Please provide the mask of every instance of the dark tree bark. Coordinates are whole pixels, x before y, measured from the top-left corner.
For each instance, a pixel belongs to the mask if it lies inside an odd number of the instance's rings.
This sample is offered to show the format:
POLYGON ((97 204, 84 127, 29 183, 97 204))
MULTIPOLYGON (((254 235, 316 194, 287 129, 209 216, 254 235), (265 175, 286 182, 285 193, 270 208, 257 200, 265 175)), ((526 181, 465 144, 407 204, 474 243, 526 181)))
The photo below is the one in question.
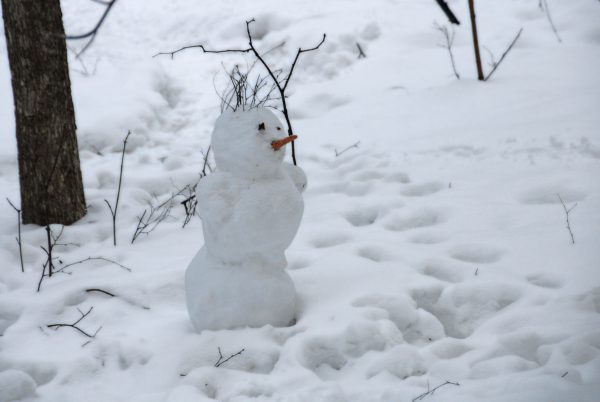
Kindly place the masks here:
POLYGON ((52 223, 71 224, 85 215, 86 209, 77 143, 75 119, 70 86, 64 28, 59 0, 1 0, 11 73, 15 112, 23 222, 44 225, 52 223))

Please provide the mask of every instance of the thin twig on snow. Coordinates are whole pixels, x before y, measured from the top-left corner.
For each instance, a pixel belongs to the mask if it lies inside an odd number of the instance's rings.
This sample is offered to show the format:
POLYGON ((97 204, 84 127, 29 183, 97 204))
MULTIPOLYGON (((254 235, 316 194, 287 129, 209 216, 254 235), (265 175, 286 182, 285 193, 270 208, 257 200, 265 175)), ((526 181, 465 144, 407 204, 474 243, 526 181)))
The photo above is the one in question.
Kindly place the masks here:
POLYGON ((122 181, 123 173, 124 161, 126 149, 128 139, 131 134, 129 130, 123 142, 123 147, 121 157, 120 169, 118 185, 118 189, 115 202, 114 209, 107 199, 103 199, 109 208, 112 217, 113 233, 113 245, 115 246, 117 245, 116 230, 116 221, 121 190, 122 181))
POLYGON ((571 239, 572 244, 575 244, 574 235, 571 228, 570 223, 570 212, 577 206, 576 202, 572 207, 568 208, 559 194, 557 194, 557 196, 561 203, 565 213, 566 219, 566 228, 568 229, 571 239))
POLYGON ((449 385, 459 386, 460 384, 457 382, 453 382, 447 381, 443 383, 430 390, 428 388, 428 391, 414 398, 413 398, 412 402, 419 401, 430 395, 433 395, 436 390, 444 386, 449 385))
POLYGON ((19 250, 20 264, 22 272, 24 272, 24 266, 22 249, 21 230, 21 209, 19 209, 11 202, 9 198, 6 198, 7 201, 13 209, 17 212, 18 228, 18 237, 15 238, 17 242, 19 250))
POLYGON ((520 29, 510 44, 504 52, 500 58, 497 63, 495 63, 493 68, 490 72, 484 79, 484 81, 488 81, 500 65, 510 51, 518 40, 520 36, 523 31, 523 28, 520 28, 520 29))

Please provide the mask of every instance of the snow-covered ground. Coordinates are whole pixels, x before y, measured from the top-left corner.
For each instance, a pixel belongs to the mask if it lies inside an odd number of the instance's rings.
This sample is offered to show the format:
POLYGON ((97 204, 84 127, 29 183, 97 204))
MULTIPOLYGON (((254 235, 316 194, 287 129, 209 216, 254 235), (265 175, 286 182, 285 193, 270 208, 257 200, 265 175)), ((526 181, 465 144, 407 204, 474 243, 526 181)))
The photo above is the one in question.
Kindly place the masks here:
MULTIPOLYGON (((477 1, 480 41, 498 58, 521 26, 524 30, 520 39, 489 83, 476 82, 466 0, 448 2, 463 24, 456 29, 454 53, 461 80, 455 80, 441 35, 432 22, 447 23, 434 1, 416 0, 247 1, 119 0, 82 63, 70 59, 88 216, 64 230, 62 242, 77 244, 55 249, 58 267, 90 257, 104 257, 131 268, 131 272, 103 260, 90 260, 44 280, 36 293, 44 259, 45 230, 32 224, 22 227, 25 273, 20 272, 15 213, 6 202, 0 210, 0 400, 75 402, 84 401, 408 401, 450 380, 423 401, 596 401, 600 392, 600 4, 595 0, 547 1, 562 42, 558 42, 537 0, 477 1), (213 87, 223 88, 223 67, 253 62, 249 56, 203 54, 195 50, 154 58, 153 54, 200 42, 214 48, 246 46, 244 20, 254 17, 255 44, 264 51, 286 42, 268 55, 270 62, 285 69, 299 46, 314 46, 325 31, 328 40, 318 52, 303 55, 290 85, 290 109, 297 134, 298 161, 308 175, 304 217, 299 232, 287 253, 289 270, 298 291, 297 323, 290 327, 194 332, 185 308, 183 277, 188 263, 203 244, 201 221, 196 217, 183 229, 184 211, 178 198, 167 220, 131 244, 139 215, 198 178, 220 102, 213 87), (115 201, 123 137, 131 130, 117 225, 118 246, 113 248, 111 218, 103 199, 115 201), (96 337, 91 339, 70 327, 48 328, 49 324, 72 323, 93 307, 78 327, 96 337), (557 193, 569 208, 574 245, 565 224, 565 214, 557 193), (244 350, 216 368, 220 350, 224 358, 244 350), (368 57, 357 59, 357 41, 368 57), (337 152, 359 141, 359 145, 336 157, 337 152), (87 291, 97 287, 115 295, 87 291)), ((19 203, 18 177, 8 62, 3 38, 0 47, 0 195, 19 203)), ((87 31, 103 10, 101 4, 70 0, 62 2, 67 32, 87 31)))

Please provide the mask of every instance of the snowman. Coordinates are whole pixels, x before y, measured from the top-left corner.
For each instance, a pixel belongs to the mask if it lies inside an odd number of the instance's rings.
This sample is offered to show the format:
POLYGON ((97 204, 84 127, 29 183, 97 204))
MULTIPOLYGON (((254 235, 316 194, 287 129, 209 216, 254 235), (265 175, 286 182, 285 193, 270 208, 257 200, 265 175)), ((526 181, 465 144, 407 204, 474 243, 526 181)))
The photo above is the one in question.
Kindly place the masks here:
POLYGON ((284 252, 291 243, 298 229, 303 212, 302 192, 306 186, 306 177, 300 168, 283 162, 286 145, 296 139, 296 135, 288 136, 280 121, 269 108, 257 108, 244 111, 226 111, 218 118, 212 136, 212 146, 218 170, 201 180, 197 188, 198 210, 203 223, 204 245, 190 263, 185 276, 186 300, 190 318, 197 331, 227 329, 245 326, 256 327, 267 325, 284 326, 293 323, 295 308, 295 287, 285 268, 287 264, 284 252))

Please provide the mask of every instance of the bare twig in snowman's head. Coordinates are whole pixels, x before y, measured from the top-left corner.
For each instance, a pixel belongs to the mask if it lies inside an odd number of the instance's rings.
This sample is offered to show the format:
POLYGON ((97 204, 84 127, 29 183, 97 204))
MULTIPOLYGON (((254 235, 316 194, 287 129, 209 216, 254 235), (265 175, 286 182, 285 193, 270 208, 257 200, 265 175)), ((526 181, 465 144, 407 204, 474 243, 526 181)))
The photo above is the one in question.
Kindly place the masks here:
POLYGON ((285 145, 295 140, 297 136, 288 136, 280 120, 270 108, 255 108, 250 110, 225 111, 217 120, 212 136, 212 145, 215 159, 218 169, 229 173, 235 176, 253 179, 271 177, 278 174, 285 155, 285 145))

